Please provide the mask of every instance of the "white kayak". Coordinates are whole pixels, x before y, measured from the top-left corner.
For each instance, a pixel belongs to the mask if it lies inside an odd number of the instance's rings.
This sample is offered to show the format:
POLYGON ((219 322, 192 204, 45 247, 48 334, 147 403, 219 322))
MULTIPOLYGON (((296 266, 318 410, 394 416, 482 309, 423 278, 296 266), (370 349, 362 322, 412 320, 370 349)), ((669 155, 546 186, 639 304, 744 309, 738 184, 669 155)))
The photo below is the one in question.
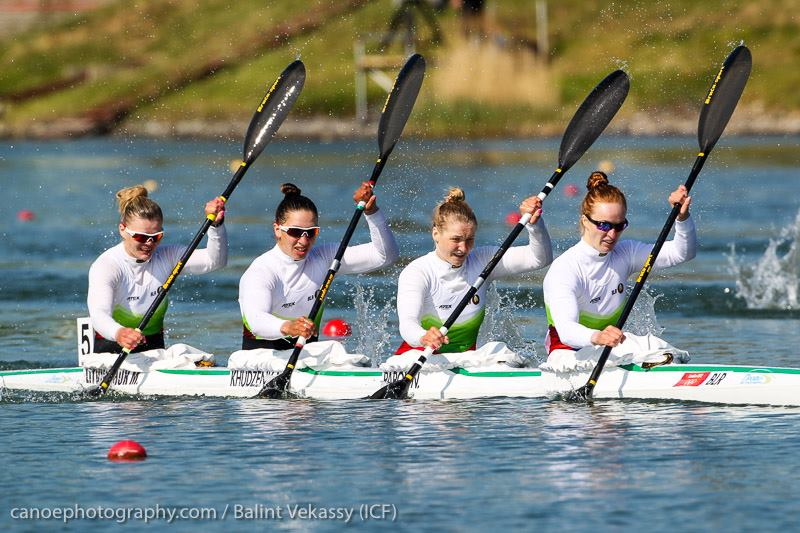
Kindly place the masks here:
MULTIPOLYGON (((595 399, 618 398, 692 401, 726 404, 800 405, 800 369, 738 365, 669 364, 646 369, 634 363, 604 370, 594 390, 595 399)), ((513 368, 503 364, 479 369, 452 369, 420 374, 411 387, 410 396, 415 399, 447 399, 495 397, 554 397, 585 385, 589 373, 558 374, 536 368, 513 368)), ((255 370, 232 370, 222 366, 192 369, 163 369, 140 372, 120 370, 110 388, 117 393, 132 395, 234 397, 252 397, 278 372, 255 370)), ((377 368, 355 366, 348 369, 326 370, 298 369, 292 375, 290 392, 299 397, 322 399, 352 399, 365 398, 387 383, 401 377, 399 372, 384 372, 377 368)), ((97 385, 103 372, 95 368, 75 367, 0 371, 0 389, 76 393, 97 385)))

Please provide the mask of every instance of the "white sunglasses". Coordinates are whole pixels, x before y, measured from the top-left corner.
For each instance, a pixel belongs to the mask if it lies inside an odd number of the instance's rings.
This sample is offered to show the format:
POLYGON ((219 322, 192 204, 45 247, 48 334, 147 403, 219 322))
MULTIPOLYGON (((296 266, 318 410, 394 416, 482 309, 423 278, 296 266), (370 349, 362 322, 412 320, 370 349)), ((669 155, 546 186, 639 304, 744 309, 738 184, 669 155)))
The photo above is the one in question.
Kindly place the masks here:
POLYGON ((127 228, 122 229, 128 234, 136 241, 140 243, 146 243, 151 242, 157 243, 163 238, 164 232, 163 230, 155 233, 151 233, 137 232, 131 230, 127 228))
POLYGON ((319 226, 305 227, 290 226, 278 225, 278 229, 285 232, 291 237, 298 239, 304 237, 304 236, 310 239, 315 237, 319 234, 320 228, 319 226))

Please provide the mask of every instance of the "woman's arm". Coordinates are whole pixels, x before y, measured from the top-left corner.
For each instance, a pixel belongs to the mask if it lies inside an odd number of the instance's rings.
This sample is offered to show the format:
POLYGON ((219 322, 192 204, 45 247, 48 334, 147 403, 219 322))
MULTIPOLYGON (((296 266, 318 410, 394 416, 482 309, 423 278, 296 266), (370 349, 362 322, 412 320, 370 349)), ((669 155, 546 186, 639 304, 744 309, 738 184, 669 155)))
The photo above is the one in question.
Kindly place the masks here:
POLYGON ((398 279, 397 300, 397 309, 400 333, 404 341, 410 345, 417 347, 421 346, 421 340, 427 331, 421 327, 421 321, 424 302, 430 291, 430 285, 424 274, 411 264, 402 271, 398 279))
POLYGON ((501 277, 543 268, 551 263, 553 259, 551 240, 543 219, 539 219, 536 224, 526 224, 529 240, 527 245, 511 247, 507 251, 493 272, 491 278, 501 277))
POLYGON ((377 211, 372 214, 365 215, 371 238, 371 242, 359 245, 347 247, 342 260, 341 273, 359 273, 368 272, 389 265, 396 261, 399 256, 399 248, 386 219, 381 211, 377 211))
POLYGON ((267 339, 278 339, 285 336, 281 329, 286 320, 273 315, 270 311, 273 300, 274 280, 259 269, 252 266, 241 276, 239 287, 239 302, 242 315, 252 333, 259 337, 267 339))
MULTIPOLYGON (((207 247, 203 249, 195 249, 185 267, 188 272, 194 274, 203 274, 217 270, 226 266, 227 262, 228 246, 227 233, 224 225, 216 227, 211 225, 207 233, 207 247)), ((177 262, 186 248, 182 248, 174 259, 177 262)))
POLYGON ((119 281, 118 274, 109 262, 95 261, 90 268, 89 275, 89 287, 87 297, 87 304, 93 329, 108 340, 115 340, 117 333, 123 326, 115 321, 112 316, 113 309, 114 291, 116 285, 119 281))

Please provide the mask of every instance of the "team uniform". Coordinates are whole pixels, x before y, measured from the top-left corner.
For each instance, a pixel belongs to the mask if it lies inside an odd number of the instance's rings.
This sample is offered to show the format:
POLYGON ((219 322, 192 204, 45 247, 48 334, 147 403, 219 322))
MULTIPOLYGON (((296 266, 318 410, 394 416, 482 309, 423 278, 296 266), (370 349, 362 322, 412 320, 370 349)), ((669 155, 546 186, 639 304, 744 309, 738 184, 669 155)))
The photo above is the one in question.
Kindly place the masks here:
MULTIPOLYGON (((592 344, 591 337, 595 331, 616 323, 621 314, 627 299, 626 290, 626 279, 641 270, 652 249, 652 244, 629 240, 620 240, 608 254, 602 254, 584 241, 580 241, 554 260, 544 280, 544 298, 549 328, 545 341, 548 354, 557 349, 575 350, 592 344)), ((660 269, 676 265, 692 259, 696 253, 696 231, 692 216, 683 221, 676 221, 674 239, 665 243, 655 261, 653 268, 660 269)))
MULTIPOLYGON (((181 245, 161 245, 155 248, 151 257, 144 262, 131 257, 125 250, 122 242, 101 254, 89 269, 89 286, 87 302, 93 327, 96 333, 95 352, 121 351, 121 347, 114 341, 117 333, 123 327, 136 328, 187 248, 181 245)), ((227 235, 224 226, 212 227, 207 232, 207 248, 194 251, 182 270, 191 274, 203 274, 224 267, 227 262, 227 235)), ((165 315, 169 304, 167 295, 141 333, 146 337, 146 342, 136 346, 135 352, 164 347, 163 331, 165 315)))
MULTIPOLYGON (((339 245, 331 243, 312 246, 306 258, 296 261, 286 255, 277 245, 254 260, 242 276, 239 287, 239 301, 244 325, 242 349, 266 348, 279 349, 291 349, 295 344, 279 330, 284 322, 308 315, 316 297, 316 293, 326 276, 339 245)), ((364 273, 386 266, 397 260, 399 252, 395 239, 382 212, 378 211, 370 215, 365 215, 372 242, 346 248, 342 259, 339 273, 364 273)), ((315 322, 318 332, 322 315, 320 311, 315 322)), ((307 341, 312 342, 317 338, 312 337, 307 341)))
MULTIPOLYGON (((397 304, 400 332, 404 342, 395 353, 399 354, 421 346, 421 339, 431 327, 441 327, 500 247, 494 246, 475 247, 460 267, 455 267, 441 258, 433 251, 411 262, 401 273, 398 281, 397 304)), ((489 277, 462 312, 458 319, 448 331, 449 344, 444 344, 437 352, 462 352, 475 347, 480 326, 485 316, 485 293, 489 282, 495 279, 544 267, 552 261, 552 249, 549 235, 542 219, 535 224, 526 226, 529 236, 529 245, 513 247, 507 250, 489 277)))

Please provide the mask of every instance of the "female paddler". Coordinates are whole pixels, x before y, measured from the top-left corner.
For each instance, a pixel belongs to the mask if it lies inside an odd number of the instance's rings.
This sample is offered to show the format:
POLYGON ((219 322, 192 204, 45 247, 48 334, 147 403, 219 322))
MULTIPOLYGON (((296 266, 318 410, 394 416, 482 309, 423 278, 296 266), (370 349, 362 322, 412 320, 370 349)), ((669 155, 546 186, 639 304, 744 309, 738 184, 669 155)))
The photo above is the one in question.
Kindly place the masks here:
MULTIPOLYGON (((625 340, 624 332, 614 326, 622 311, 626 301, 626 280, 642 268, 654 245, 636 241, 619 239, 628 225, 626 200, 622 191, 610 184, 605 173, 597 171, 590 175, 587 185, 588 191, 581 204, 579 223, 581 240, 554 261, 544 279, 544 299, 549 327, 545 342, 548 355, 559 349, 574 350, 593 345, 616 346, 625 340)), ((658 269, 677 265, 693 258, 696 252, 696 235, 695 226, 689 212, 691 200, 682 184, 668 196, 669 205, 682 204, 675 226, 674 239, 665 243, 653 266, 658 269)))
MULTIPOLYGON (((99 256, 89 269, 89 285, 87 301, 92 324, 96 333, 94 353, 119 352, 123 348, 136 352, 152 349, 164 348, 164 318, 168 305, 168 297, 163 301, 142 332, 137 331, 139 323, 184 252, 186 247, 179 245, 160 245, 164 234, 162 210, 156 202, 149 198, 146 187, 140 185, 121 189, 116 195, 120 216, 118 228, 122 241, 99 256)), ((195 250, 183 270, 192 274, 202 274, 224 267, 227 262, 227 237, 224 225, 224 201, 218 197, 205 204, 205 215, 214 214, 217 220, 208 230, 207 248, 195 250)))
MULTIPOLYGON (((431 233, 435 246, 433 251, 411 262, 401 273, 398 281, 397 304, 400 332, 404 342, 397 350, 397 354, 420 347, 430 347, 439 352, 463 352, 475 348, 479 330, 485 314, 485 294, 488 283, 483 284, 444 337, 439 330, 453 310, 499 248, 495 245, 474 248, 477 220, 461 188, 453 187, 434 209, 431 233)), ((535 195, 522 201, 519 208, 521 214, 531 213, 530 221, 526 227, 529 239, 528 244, 509 248, 486 281, 545 267, 552 261, 552 250, 550 238, 542 218, 541 200, 535 195)))
MULTIPOLYGON (((276 243, 274 247, 254 260, 241 278, 239 288, 239 300, 244 326, 243 330, 242 349, 269 348, 279 350, 290 349, 295 346, 291 339, 302 336, 312 343, 316 340, 322 313, 318 313, 316 323, 307 317, 313 305, 316 293, 324 279, 338 248, 338 244, 332 243, 315 245, 320 230, 317 207, 293 184, 287 183, 280 186, 284 197, 277 207, 273 224, 273 232, 276 243)), ((398 259, 398 246, 383 213, 379 209, 369 183, 365 182, 354 192, 354 202, 366 201, 364 212, 372 242, 346 248, 339 273, 364 273, 389 265, 398 259)))

